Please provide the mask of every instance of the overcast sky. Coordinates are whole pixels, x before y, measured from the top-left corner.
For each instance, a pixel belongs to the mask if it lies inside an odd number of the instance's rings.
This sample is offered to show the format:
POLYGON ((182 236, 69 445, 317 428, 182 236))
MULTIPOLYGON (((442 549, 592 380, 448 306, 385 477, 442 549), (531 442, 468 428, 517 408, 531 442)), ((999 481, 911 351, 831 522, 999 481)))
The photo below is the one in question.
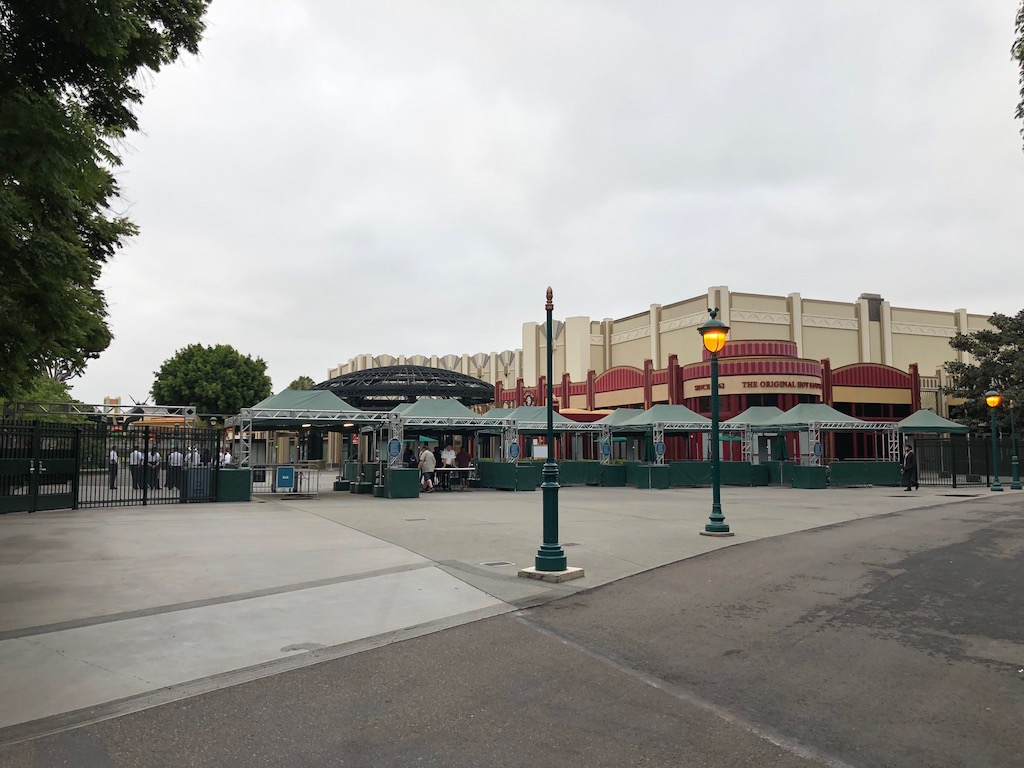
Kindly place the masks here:
POLYGON ((522 322, 543 320, 544 288, 554 286, 556 316, 618 317, 697 295, 720 283, 736 291, 853 301, 863 292, 880 293, 895 306, 1015 313, 1024 307, 1024 155, 1013 113, 1018 97, 1017 72, 1009 57, 1016 0, 874 0, 858 3, 806 0, 658 1, 214 0, 200 53, 150 78, 140 116, 142 133, 128 137, 120 177, 127 210, 142 230, 103 272, 114 342, 74 385, 74 396, 92 403, 109 394, 144 399, 162 362, 188 343, 228 344, 267 361, 276 392, 302 373, 323 381, 329 367, 360 353, 438 355, 497 351, 520 346, 522 322))

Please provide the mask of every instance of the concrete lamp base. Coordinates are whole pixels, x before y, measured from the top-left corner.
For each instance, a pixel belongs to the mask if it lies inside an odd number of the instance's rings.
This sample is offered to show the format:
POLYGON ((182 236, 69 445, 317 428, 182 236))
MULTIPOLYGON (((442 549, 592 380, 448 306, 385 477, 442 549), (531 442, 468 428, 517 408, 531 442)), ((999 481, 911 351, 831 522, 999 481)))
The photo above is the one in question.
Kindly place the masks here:
POLYGON ((538 570, 534 567, 528 567, 518 571, 518 577, 547 581, 545 582, 558 583, 584 577, 584 569, 577 567, 569 567, 561 571, 553 571, 547 572, 538 570))
POLYGON ((718 532, 700 531, 700 535, 704 536, 715 537, 729 537, 736 535, 732 532, 718 532))

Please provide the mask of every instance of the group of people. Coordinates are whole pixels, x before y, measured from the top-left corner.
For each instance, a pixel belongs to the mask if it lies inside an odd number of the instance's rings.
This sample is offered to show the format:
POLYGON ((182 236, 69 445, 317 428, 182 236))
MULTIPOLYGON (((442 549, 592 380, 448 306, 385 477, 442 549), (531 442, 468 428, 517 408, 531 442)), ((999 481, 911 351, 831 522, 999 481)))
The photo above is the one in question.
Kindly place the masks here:
MULTIPOLYGON (((144 453, 136 444, 128 454, 128 465, 133 489, 140 490, 146 487, 153 490, 161 490, 161 468, 164 464, 163 458, 155 445, 144 453)), ((182 490, 184 470, 187 467, 209 466, 211 462, 210 452, 206 450, 201 452, 192 445, 185 454, 175 446, 166 458, 166 469, 163 488, 182 490)), ((108 482, 110 491, 116 489, 120 462, 120 458, 116 448, 111 448, 108 457, 108 482)), ((215 465, 224 466, 233 463, 233 457, 226 447, 216 458, 215 465)))
POLYGON ((464 489, 467 483, 471 458, 464 443, 456 453, 452 444, 448 443, 443 450, 438 445, 432 451, 425 447, 417 454, 412 447, 408 445, 402 461, 407 468, 419 468, 421 490, 429 493, 434 491, 437 484, 441 490, 451 490, 453 486, 453 476, 458 475, 457 484, 464 489))

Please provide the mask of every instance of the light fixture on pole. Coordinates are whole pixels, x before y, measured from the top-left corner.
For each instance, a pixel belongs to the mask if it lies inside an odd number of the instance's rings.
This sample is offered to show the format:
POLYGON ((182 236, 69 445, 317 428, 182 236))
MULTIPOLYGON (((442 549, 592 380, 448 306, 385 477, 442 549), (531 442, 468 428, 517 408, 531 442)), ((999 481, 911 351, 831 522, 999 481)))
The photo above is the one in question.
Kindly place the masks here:
POLYGON ((547 344, 546 353, 547 371, 546 388, 546 421, 547 457, 542 470, 543 540, 535 558, 535 567, 520 570, 518 576, 555 582, 559 582, 584 576, 583 568, 570 568, 567 564, 567 558, 559 542, 558 521, 558 467, 554 457, 553 405, 553 350, 554 340, 552 331, 553 291, 549 286, 546 293, 546 327, 547 344))
POLYGON ((997 437, 997 429, 996 410, 1002 402, 1002 395, 994 389, 990 389, 984 396, 985 402, 989 406, 991 414, 992 447, 993 469, 993 480, 989 491, 1004 491, 999 478, 999 455, 997 437))
POLYGON ((1012 453, 1011 460, 1012 478, 1010 486, 1011 490, 1021 490, 1022 486, 1020 478, 1017 443, 1015 428, 1015 404, 1013 400, 1009 400, 1009 408, 1011 428, 1011 447, 1012 453))
POLYGON ((711 448, 712 470, 712 490, 713 496, 712 511, 701 535, 722 537, 734 535, 725 519, 721 506, 720 491, 719 404, 718 379, 718 355, 724 347, 727 341, 729 326, 717 318, 719 308, 709 309, 710 318, 696 330, 701 334, 705 349, 710 353, 711 393, 711 448))

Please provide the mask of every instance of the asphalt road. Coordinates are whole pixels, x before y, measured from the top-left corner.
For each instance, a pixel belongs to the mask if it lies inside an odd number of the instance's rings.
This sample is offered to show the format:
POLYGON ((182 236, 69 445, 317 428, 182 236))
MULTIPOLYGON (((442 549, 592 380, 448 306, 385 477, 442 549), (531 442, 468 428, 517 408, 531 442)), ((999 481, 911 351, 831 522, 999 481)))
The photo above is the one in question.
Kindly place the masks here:
POLYGON ((904 512, 758 541, 706 554, 512 615, 501 616, 66 731, 0 747, 0 766, 118 766, 692 766, 782 768, 805 766, 1010 768, 1024 763, 1024 524, 1019 496, 904 512))

